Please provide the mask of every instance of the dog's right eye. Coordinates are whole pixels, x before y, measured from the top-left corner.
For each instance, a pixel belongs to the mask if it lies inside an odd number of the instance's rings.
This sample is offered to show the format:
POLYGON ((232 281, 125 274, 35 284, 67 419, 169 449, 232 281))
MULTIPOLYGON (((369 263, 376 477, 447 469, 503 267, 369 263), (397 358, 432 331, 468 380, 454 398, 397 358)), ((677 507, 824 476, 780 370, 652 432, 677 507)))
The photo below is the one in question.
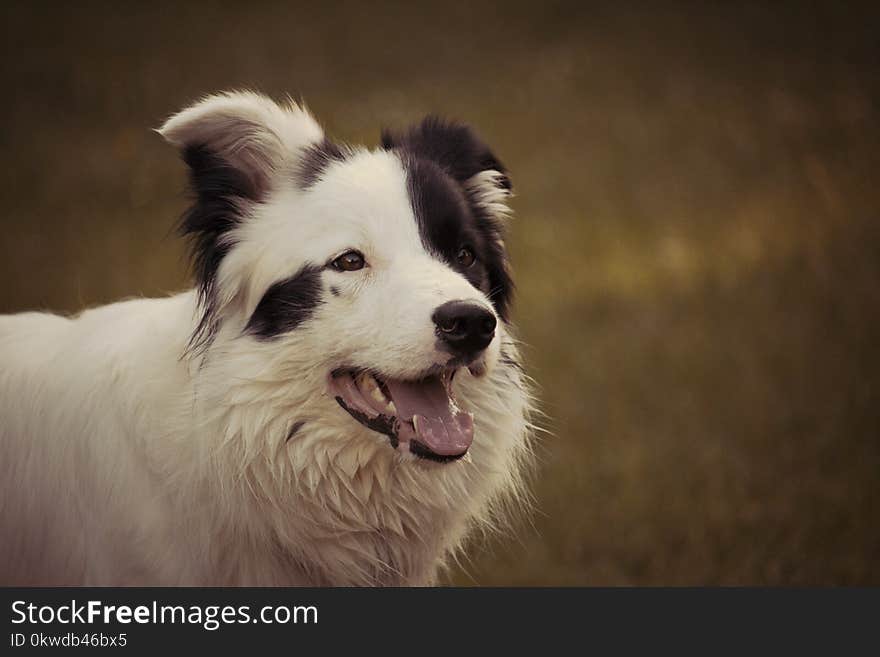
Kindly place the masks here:
POLYGON ((362 269, 365 265, 365 261, 363 255, 359 252, 355 250, 351 250, 341 255, 331 262, 333 268, 339 271, 356 271, 362 269))

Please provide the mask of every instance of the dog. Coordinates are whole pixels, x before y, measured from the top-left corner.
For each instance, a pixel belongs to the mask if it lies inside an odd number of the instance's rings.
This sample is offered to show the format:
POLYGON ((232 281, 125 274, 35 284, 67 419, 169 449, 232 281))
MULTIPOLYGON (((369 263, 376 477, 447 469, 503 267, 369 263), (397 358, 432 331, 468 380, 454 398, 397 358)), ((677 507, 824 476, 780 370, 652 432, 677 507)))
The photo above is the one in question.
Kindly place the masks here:
POLYGON ((473 129, 431 116, 405 131, 383 131, 380 145, 371 149, 332 142, 306 108, 251 92, 230 92, 208 96, 169 118, 157 132, 180 152, 188 168, 194 201, 181 220, 181 232, 191 240, 194 289, 162 299, 132 299, 85 311, 74 317, 30 312, 0 317, 0 583, 7 585, 123 585, 388 586, 433 585, 468 536, 497 526, 525 495, 532 440, 532 398, 508 319, 513 286, 505 242, 511 185, 505 168, 473 129))

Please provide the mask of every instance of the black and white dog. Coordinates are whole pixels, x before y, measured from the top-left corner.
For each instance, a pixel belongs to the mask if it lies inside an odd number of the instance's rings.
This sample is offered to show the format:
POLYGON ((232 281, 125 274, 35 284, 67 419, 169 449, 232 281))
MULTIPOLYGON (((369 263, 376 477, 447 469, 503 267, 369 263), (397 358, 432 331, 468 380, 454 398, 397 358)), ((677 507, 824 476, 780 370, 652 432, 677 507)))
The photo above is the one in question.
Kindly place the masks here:
POLYGON ((385 133, 378 149, 343 147, 328 140, 309 112, 293 104, 282 106, 259 94, 238 92, 211 96, 170 118, 158 132, 181 151, 191 173, 195 202, 183 218, 183 230, 192 240, 197 287, 169 298, 130 300, 86 311, 73 318, 37 313, 0 316, 0 585, 429 585, 470 529, 493 526, 507 503, 522 496, 522 467, 529 460, 530 399, 507 322, 512 286, 504 242, 510 184, 503 166, 468 127, 430 118, 402 134, 385 133))

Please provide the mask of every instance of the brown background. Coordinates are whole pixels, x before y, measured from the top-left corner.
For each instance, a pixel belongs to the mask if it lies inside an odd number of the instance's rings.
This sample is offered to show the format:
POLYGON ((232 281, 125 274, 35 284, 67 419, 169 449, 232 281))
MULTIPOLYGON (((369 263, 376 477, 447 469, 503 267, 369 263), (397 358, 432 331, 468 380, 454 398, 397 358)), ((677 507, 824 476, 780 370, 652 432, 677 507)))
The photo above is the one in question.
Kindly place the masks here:
POLYGON ((511 246, 520 285, 515 315, 553 436, 543 441, 532 523, 520 523, 514 538, 474 542, 468 562, 449 579, 465 584, 880 584, 880 330, 880 189, 880 70, 878 16, 854 5, 677 3, 309 3, 5 3, 2 7, 0 222, 0 313, 40 307, 65 312, 131 295, 157 295, 186 286, 186 263, 172 227, 184 206, 184 172, 174 153, 152 131, 168 114, 209 91, 241 87, 304 98, 334 137, 374 145, 381 125, 402 126, 428 112, 441 112, 474 123, 510 168, 517 192, 511 246))

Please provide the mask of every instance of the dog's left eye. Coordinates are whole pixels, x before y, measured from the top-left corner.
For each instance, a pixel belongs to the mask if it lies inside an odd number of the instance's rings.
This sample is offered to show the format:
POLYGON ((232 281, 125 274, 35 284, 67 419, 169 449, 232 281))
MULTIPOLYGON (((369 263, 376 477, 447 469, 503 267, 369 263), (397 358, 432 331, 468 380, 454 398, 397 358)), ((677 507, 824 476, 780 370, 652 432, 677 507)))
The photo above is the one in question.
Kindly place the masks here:
POLYGON ((363 256, 359 251, 351 250, 339 256, 331 263, 334 268, 340 271, 356 271, 362 269, 365 265, 365 261, 363 256))
POLYGON ((475 260, 475 256, 472 250, 468 247, 462 247, 457 254, 457 259, 460 265, 465 268, 469 267, 473 264, 475 260))

